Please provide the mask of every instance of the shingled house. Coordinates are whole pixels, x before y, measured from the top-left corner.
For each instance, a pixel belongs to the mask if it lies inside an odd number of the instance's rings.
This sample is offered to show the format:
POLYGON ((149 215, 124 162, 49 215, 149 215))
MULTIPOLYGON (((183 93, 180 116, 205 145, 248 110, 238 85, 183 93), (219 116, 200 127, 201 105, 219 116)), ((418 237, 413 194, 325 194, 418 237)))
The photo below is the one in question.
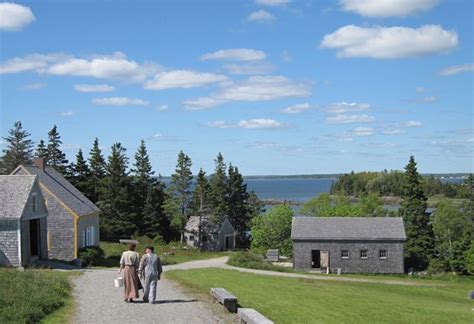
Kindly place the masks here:
POLYGON ((39 259, 47 259, 47 211, 41 191, 36 176, 23 176, 19 175, 11 176, 0 176, 0 266, 11 266, 16 267, 28 265, 39 259))
POLYGON ((396 217, 293 217, 292 230, 294 270, 325 271, 336 272, 339 268, 344 273, 404 273, 404 244, 406 237, 402 218, 396 217))
POLYGON ((235 248, 235 236, 236 234, 234 229, 227 217, 224 217, 222 221, 218 223, 213 223, 209 216, 202 216, 201 221, 199 220, 200 216, 190 216, 184 230, 184 238, 187 245, 193 247, 198 247, 199 241, 199 233, 201 236, 201 246, 202 250, 215 251, 231 250, 235 248), (201 231, 199 231, 199 226, 201 223, 201 231))
POLYGON ((48 212, 48 227, 47 240, 48 254, 50 259, 70 260, 77 259, 79 249, 86 246, 94 246, 99 245, 99 209, 87 198, 60 174, 53 168, 49 166, 45 166, 43 159, 36 159, 33 166, 21 165, 12 172, 12 175, 36 175, 38 180, 40 189, 45 200, 46 207, 48 212))

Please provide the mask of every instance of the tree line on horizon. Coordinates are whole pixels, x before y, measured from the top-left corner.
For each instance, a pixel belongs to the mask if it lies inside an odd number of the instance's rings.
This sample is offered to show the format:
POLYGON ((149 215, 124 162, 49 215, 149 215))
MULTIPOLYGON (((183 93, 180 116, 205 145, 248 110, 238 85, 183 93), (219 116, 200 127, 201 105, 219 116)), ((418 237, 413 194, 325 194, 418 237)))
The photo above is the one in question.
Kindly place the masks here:
POLYGON ((248 244, 246 232, 250 227, 251 219, 262 211, 261 203, 253 191, 249 192, 238 167, 231 164, 227 166, 221 153, 215 158, 215 170, 209 177, 202 168, 196 176, 191 171, 192 159, 181 150, 178 155, 176 167, 169 184, 163 183, 153 170, 144 140, 142 139, 131 163, 126 153, 127 149, 119 142, 112 144, 109 156, 105 158, 96 137, 86 159, 81 148, 77 152, 74 162, 69 162, 61 148, 62 142, 56 124, 48 133, 48 141, 40 140, 34 149, 34 143, 30 138, 31 134, 25 130, 20 122, 16 122, 4 139, 6 146, 0 159, 0 174, 8 174, 21 164, 32 164, 34 158, 43 158, 46 164, 62 174, 79 190, 101 209, 101 240, 112 240, 133 236, 146 236, 155 240, 168 242, 180 239, 187 221, 191 215, 210 217, 211 222, 220 223, 227 216, 238 234, 237 241, 242 247, 248 244))

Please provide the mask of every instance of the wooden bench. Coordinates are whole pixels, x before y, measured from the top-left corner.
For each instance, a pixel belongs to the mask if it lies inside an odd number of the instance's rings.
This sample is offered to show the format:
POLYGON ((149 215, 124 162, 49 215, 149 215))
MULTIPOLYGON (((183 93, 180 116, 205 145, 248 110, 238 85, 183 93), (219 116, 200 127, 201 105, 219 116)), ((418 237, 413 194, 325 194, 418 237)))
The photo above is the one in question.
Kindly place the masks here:
POLYGON ((210 292, 213 297, 226 308, 231 312, 234 313, 238 312, 237 311, 237 297, 233 295, 223 288, 211 288, 210 292))
POLYGON ((278 262, 279 260, 279 250, 277 249, 268 249, 266 255, 267 261, 274 262, 278 262))
POLYGON ((274 322, 268 319, 264 316, 254 309, 248 308, 239 308, 238 310, 238 314, 241 320, 241 323, 248 324, 273 324, 274 322))

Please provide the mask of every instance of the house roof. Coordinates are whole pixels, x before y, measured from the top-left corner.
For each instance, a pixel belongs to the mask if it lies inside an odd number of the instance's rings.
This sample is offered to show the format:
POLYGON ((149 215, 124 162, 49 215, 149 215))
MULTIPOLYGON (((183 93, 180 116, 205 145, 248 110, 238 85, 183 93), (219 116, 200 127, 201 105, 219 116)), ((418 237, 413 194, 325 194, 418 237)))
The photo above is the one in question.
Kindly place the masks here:
POLYGON ((21 165, 19 168, 26 170, 29 174, 36 175, 41 185, 45 186, 49 191, 61 201, 76 214, 80 216, 88 215, 99 211, 99 209, 84 195, 59 173, 53 168, 49 166, 45 166, 44 170, 35 166, 29 166, 21 165))
MULTIPOLYGON (((227 218, 227 217, 222 221, 218 223, 214 223, 210 221, 210 216, 202 216, 201 221, 201 230, 205 233, 215 233, 219 232, 220 228, 227 218)), ((198 232, 199 230, 199 216, 190 216, 187 223, 186 222, 185 231, 190 232, 198 232)))
POLYGON ((293 240, 406 240, 405 232, 402 217, 293 217, 291 236, 293 240))
POLYGON ((36 176, 28 175, 27 176, 21 175, 0 175, 0 219, 20 219, 22 215, 30 193, 35 182, 36 176))

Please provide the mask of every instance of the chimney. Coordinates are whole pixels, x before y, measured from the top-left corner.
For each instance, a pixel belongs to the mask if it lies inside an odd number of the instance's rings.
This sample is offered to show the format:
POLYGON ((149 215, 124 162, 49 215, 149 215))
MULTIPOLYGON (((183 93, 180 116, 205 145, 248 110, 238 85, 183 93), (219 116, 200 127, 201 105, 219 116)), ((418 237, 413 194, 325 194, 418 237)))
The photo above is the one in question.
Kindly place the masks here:
POLYGON ((44 170, 45 166, 45 159, 42 157, 38 158, 35 158, 33 163, 35 164, 33 165, 40 169, 43 170, 44 170))

